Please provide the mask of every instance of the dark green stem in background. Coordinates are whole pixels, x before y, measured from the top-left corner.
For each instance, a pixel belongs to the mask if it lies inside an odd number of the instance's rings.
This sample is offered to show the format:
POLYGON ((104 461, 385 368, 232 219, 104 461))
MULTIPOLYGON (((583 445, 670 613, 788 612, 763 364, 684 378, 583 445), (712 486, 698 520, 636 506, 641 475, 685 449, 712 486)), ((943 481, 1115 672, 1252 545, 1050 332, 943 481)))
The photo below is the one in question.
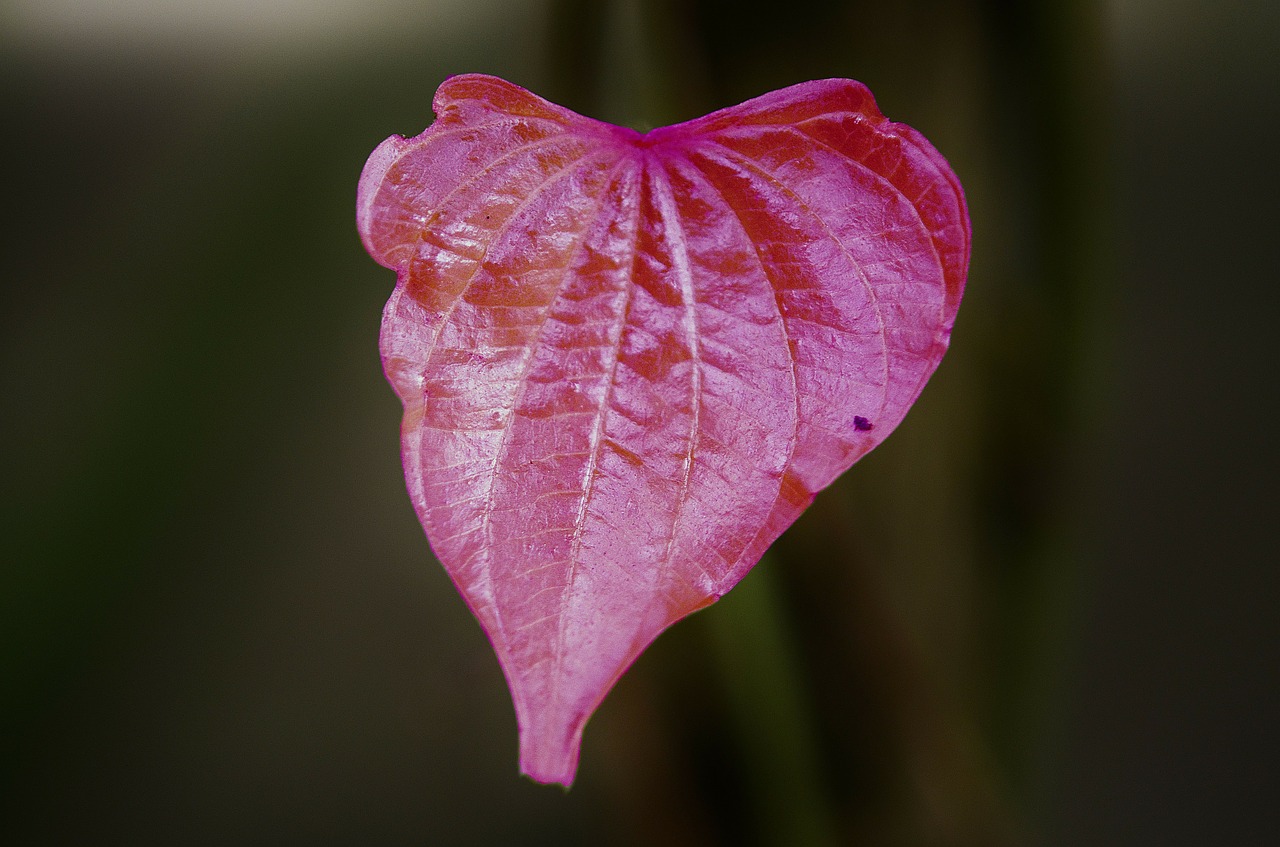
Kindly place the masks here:
POLYGON ((839 843, 819 764, 818 739, 794 633, 778 589, 777 564, 767 555, 731 593, 701 615, 727 696, 730 713, 725 718, 736 731, 745 768, 745 779, 751 796, 748 805, 761 831, 761 845, 833 845, 839 843))

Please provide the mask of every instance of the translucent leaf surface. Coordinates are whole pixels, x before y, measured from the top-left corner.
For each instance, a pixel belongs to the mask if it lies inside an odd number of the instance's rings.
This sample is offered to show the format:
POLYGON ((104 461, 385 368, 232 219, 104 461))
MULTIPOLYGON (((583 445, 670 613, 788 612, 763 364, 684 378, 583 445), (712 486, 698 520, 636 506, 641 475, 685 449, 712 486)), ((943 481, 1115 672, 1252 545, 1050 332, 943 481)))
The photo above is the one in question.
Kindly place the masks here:
POLYGON ((902 419, 946 350, 967 270, 970 231, 960 184, 942 157, 915 130, 883 119, 865 86, 845 79, 804 83, 680 125, 639 133, 575 115, 501 79, 469 74, 446 80, 435 97, 436 122, 415 139, 392 136, 372 153, 359 183, 358 225, 369 254, 398 275, 383 321, 381 347, 386 374, 404 403, 403 456, 409 492, 432 546, 491 640, 515 698, 523 771, 541 782, 572 782, 584 723, 621 673, 666 626, 728 592, 823 488, 890 433, 902 419))

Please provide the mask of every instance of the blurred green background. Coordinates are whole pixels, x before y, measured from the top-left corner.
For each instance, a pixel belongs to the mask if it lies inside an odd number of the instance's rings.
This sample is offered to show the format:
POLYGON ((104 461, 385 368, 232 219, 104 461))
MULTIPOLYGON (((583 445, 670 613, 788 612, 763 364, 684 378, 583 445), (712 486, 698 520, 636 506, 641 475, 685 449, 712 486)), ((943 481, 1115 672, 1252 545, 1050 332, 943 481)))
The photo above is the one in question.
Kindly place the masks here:
POLYGON ((1273 249, 1280 218, 1280 5, 1257 3, 739 0, 327 0, 10 0, 0 5, 0 96, 5 219, 0 298, 0 840, 7 844, 750 845, 1262 844, 1277 831, 1280 626, 1277 622, 1273 344, 1280 279, 1273 249), (467 71, 498 74, 590 115, 643 128, 688 118, 805 79, 845 75, 869 84, 887 115, 922 130, 950 160, 969 192, 974 258, 951 352, 900 431, 826 492, 731 596, 666 633, 621 682, 588 727, 578 784, 567 794, 517 778, 515 716, 487 642, 428 549, 404 491, 397 444, 399 408, 376 357, 379 314, 394 279, 364 255, 354 229, 354 185, 367 154, 388 134, 421 132, 442 78, 467 71))

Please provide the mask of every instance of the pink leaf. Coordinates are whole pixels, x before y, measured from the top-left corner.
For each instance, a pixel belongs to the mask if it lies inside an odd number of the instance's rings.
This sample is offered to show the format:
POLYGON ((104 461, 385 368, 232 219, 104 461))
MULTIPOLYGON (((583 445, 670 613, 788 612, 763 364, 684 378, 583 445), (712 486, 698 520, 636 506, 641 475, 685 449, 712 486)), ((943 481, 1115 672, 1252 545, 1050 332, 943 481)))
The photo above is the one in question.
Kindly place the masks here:
POLYGON ((968 265, 970 233, 961 187, 945 161, 917 132, 884 119, 864 85, 843 79, 803 83, 684 124, 642 134, 581 117, 498 78, 470 74, 446 80, 433 101, 437 120, 417 138, 390 137, 371 154, 357 192, 359 230, 370 255, 399 275, 383 320, 381 347, 386 374, 404 403, 403 456, 409 492, 431 544, 491 640, 512 691, 520 732, 522 770, 540 782, 572 782, 584 724, 618 677, 666 626, 726 594, 823 488, 894 430, 947 348, 968 265))

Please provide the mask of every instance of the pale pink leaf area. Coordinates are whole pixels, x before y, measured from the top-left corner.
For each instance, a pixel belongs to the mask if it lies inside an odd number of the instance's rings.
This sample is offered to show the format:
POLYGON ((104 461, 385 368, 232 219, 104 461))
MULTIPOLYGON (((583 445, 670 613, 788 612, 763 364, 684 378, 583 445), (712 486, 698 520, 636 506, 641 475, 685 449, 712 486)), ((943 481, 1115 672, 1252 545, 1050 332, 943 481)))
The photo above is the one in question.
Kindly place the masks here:
POLYGON ((382 325, 381 350, 386 374, 403 402, 403 460, 412 501, 436 554, 488 634, 512 691, 520 733, 521 769, 538 782, 572 783, 584 724, 620 675, 665 627, 727 593, 822 489, 894 430, 945 353, 965 280, 971 237, 962 189, 947 163, 918 132, 884 119, 864 85, 839 78, 800 84, 690 122, 642 134, 582 117, 495 77, 467 74, 446 80, 434 99, 435 122, 417 138, 390 137, 371 154, 358 186, 358 229, 371 256, 398 274, 382 325))

